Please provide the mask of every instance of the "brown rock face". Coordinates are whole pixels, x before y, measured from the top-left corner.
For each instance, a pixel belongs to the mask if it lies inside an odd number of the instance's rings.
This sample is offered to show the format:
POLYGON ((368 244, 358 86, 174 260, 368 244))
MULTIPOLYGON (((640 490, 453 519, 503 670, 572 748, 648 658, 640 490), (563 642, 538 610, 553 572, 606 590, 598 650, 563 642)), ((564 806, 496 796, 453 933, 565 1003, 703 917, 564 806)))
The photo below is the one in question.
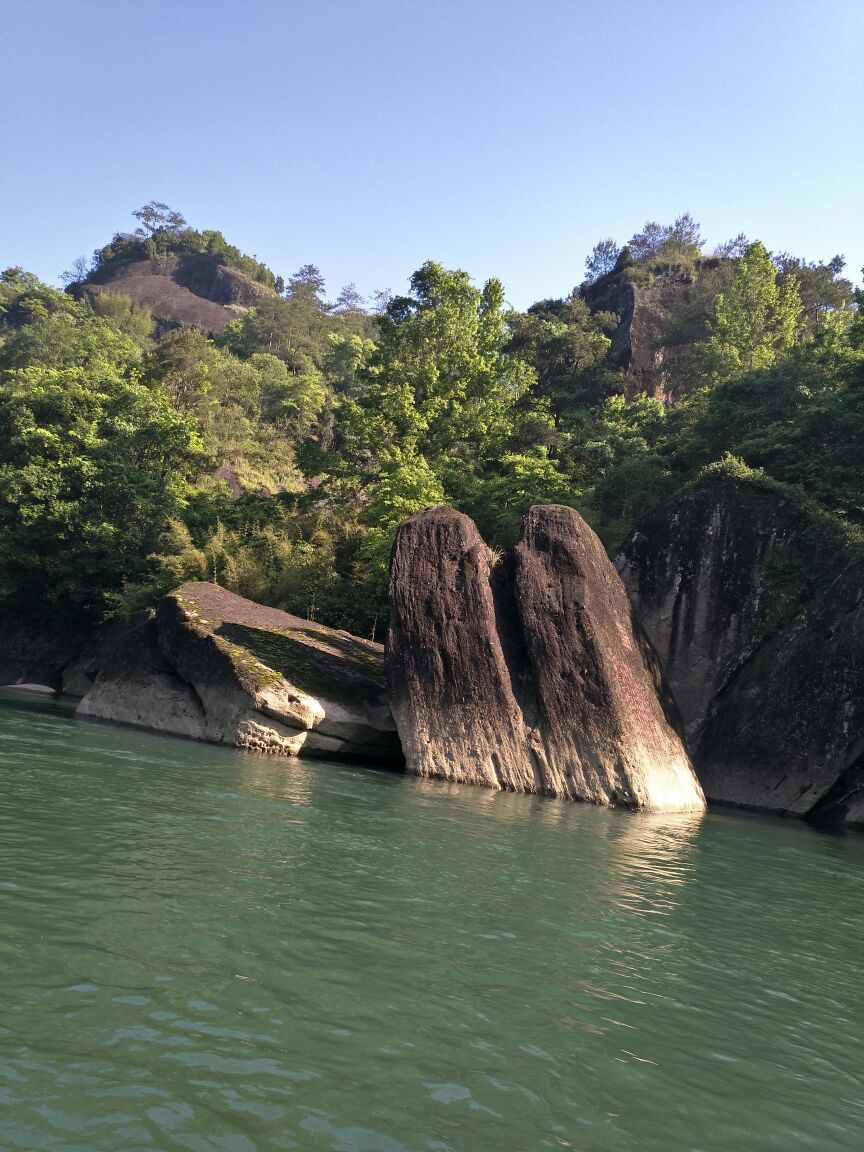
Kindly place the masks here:
POLYGON ((387 647, 387 675, 392 709, 410 771, 418 775, 483 784, 514 791, 544 791, 525 743, 521 710, 515 698, 496 623, 496 610, 490 580, 490 554, 471 519, 447 507, 428 509, 405 522, 398 531, 391 560, 390 593, 391 611, 387 647))
POLYGON ((263 298, 273 295, 272 291, 234 270, 222 267, 207 254, 189 254, 169 257, 159 262, 144 260, 112 269, 92 277, 81 290, 87 294, 125 295, 149 309, 157 320, 163 323, 193 325, 207 332, 220 333, 228 321, 236 318, 263 298))
POLYGON ((648 809, 701 809, 705 803, 681 742, 664 713, 656 667, 644 640, 634 630, 627 596, 597 537, 572 508, 547 506, 531 508, 514 553, 493 570, 489 552, 470 519, 447 508, 430 509, 410 519, 398 530, 391 566, 391 618, 386 663, 392 708, 410 770, 416 774, 559 797, 648 809))
POLYGON ((618 314, 620 322, 612 337, 609 357, 611 364, 627 373, 626 394, 631 397, 643 392, 660 399, 667 404, 674 404, 691 390, 694 375, 686 370, 696 341, 703 339, 706 303, 700 295, 699 282, 703 276, 715 274, 723 262, 715 258, 702 258, 687 275, 671 268, 651 275, 638 284, 632 281, 632 268, 610 273, 584 289, 584 297, 592 311, 610 311, 618 314))

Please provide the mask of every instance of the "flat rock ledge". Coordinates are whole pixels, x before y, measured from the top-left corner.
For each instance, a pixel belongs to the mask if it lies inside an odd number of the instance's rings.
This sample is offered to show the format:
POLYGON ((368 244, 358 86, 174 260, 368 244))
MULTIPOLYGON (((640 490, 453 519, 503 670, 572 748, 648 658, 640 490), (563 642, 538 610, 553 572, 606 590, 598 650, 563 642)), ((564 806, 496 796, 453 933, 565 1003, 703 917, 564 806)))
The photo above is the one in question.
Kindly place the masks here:
POLYGON ((429 508, 406 521, 398 530, 391 561, 387 673, 391 704, 410 773, 495 788, 646 810, 703 810, 706 802, 672 718, 656 659, 634 620, 626 592, 596 535, 573 509, 549 505, 533 507, 525 517, 518 546, 497 564, 471 519, 447 507, 429 508))
POLYGON ((104 628, 64 675, 64 692, 82 697, 75 714, 284 756, 314 756, 367 761, 385 765, 403 763, 399 737, 386 699, 383 646, 252 602, 209 583, 187 583, 162 599, 155 612, 140 613, 104 628))

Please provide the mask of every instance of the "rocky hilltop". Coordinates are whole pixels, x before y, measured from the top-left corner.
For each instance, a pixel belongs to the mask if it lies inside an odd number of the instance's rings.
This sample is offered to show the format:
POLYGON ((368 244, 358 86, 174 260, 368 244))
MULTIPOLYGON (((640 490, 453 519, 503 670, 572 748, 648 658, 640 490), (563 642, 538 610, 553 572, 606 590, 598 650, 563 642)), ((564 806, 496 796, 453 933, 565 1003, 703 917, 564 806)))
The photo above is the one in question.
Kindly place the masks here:
POLYGON ((837 532, 803 503, 773 484, 718 476, 681 492, 654 511, 634 531, 616 561, 645 630, 657 652, 684 723, 690 752, 708 799, 831 823, 864 824, 864 566, 837 532))
POLYGON ((81 697, 77 715, 130 724, 192 738, 290 756, 307 755, 364 760, 379 764, 402 763, 400 745, 385 695, 383 646, 248 601, 210 583, 189 583, 164 598, 156 610, 110 624, 64 672, 64 692, 81 697))
POLYGON ((555 506, 533 507, 525 518, 519 544, 501 564, 495 565, 472 520, 449 508, 433 508, 410 518, 398 531, 392 554, 387 669, 391 704, 410 772, 504 789, 645 809, 701 809, 705 802, 683 746, 665 710, 656 660, 634 622, 625 590, 594 533, 573 509, 555 506))
POLYGON ((708 278, 722 274, 723 261, 718 258, 701 258, 688 273, 672 268, 649 275, 646 270, 641 281, 631 265, 609 273, 583 288, 585 301, 593 312, 612 312, 618 315, 619 323, 613 334, 609 354, 609 362, 626 373, 628 398, 644 392, 671 405, 681 399, 694 385, 685 369, 697 340, 703 338, 707 304, 701 291, 708 278))
POLYGON ((224 266, 205 253, 184 253, 155 260, 141 260, 110 267, 104 271, 95 273, 78 290, 79 294, 95 295, 103 294, 128 296, 136 303, 147 307, 161 325, 192 325, 212 334, 220 333, 227 322, 236 318, 263 297, 273 295, 272 290, 236 270, 224 266))

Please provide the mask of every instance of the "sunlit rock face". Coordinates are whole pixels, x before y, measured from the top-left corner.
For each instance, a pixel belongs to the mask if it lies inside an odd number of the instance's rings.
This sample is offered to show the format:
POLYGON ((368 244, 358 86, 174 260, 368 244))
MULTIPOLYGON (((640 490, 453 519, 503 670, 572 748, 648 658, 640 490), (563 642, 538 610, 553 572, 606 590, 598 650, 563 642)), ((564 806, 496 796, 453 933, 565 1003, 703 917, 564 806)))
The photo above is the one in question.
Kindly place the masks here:
POLYGON ((401 525, 393 549, 390 580, 391 610, 386 659, 390 701, 410 773, 516 791, 543 791, 543 783, 526 743, 524 725, 496 624, 496 607, 492 592, 490 554, 472 520, 448 507, 437 507, 422 512, 401 525))
POLYGON ((643 635, 634 626, 629 598, 598 537, 572 508, 537 505, 526 514, 514 558, 514 594, 530 673, 523 682, 532 688, 537 718, 526 710, 544 750, 547 791, 603 803, 622 803, 645 809, 688 809, 705 805, 680 737, 668 721, 661 697, 662 687, 658 665, 643 635))
POLYGON ((391 569, 391 616, 387 650, 387 672, 392 707, 410 771, 416 774, 597 803, 653 810, 700 810, 705 802, 678 734, 666 717, 657 662, 633 623, 627 595, 599 540, 574 510, 555 506, 537 506, 526 515, 517 548, 495 566, 472 521, 447 507, 421 512, 401 526, 394 545, 391 569))
POLYGON ((402 764, 401 748, 385 695, 382 646, 252 602, 209 583, 188 583, 163 598, 155 613, 142 613, 102 631, 73 671, 82 695, 77 714, 285 756, 316 756, 367 761, 377 764, 402 764))

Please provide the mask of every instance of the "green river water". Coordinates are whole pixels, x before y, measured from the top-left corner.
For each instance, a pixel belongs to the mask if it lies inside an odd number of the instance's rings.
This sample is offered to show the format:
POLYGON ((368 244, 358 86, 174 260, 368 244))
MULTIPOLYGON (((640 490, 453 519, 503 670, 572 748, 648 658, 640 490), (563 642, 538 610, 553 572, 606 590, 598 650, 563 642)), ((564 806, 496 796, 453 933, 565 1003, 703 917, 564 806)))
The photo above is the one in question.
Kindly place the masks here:
POLYGON ((340 764, 294 763, 75 721, 61 704, 5 697, 0 712, 0 1149, 66 1152, 329 1150, 336 1152, 532 1152, 537 1149, 607 1152, 860 1152, 864 1147, 864 837, 832 838, 793 824, 722 814, 702 819, 637 815, 417 781, 340 764))

